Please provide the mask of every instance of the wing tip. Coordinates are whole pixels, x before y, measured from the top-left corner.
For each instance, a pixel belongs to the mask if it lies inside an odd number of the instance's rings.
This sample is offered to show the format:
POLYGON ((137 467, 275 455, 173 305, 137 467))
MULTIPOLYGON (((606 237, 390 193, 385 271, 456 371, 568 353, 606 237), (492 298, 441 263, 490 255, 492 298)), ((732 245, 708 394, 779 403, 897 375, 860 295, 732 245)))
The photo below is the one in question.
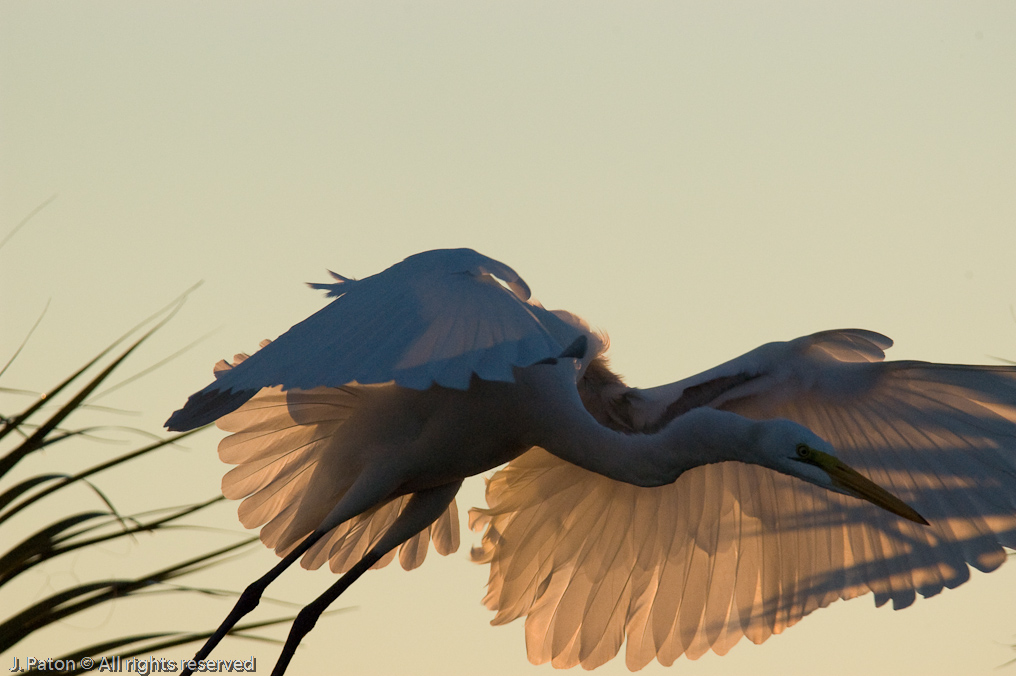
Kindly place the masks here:
POLYGON ((237 409, 257 393, 258 389, 250 389, 235 391, 230 390, 206 389, 191 395, 184 406, 172 414, 163 425, 171 432, 183 432, 195 429, 213 422, 219 418, 237 409))

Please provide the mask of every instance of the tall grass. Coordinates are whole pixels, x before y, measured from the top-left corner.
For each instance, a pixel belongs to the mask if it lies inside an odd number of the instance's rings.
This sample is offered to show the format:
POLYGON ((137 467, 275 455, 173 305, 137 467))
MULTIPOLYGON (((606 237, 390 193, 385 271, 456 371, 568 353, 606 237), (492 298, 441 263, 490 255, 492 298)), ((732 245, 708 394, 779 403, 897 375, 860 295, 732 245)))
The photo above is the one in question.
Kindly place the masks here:
MULTIPOLYGON (((83 470, 61 471, 59 458, 70 458, 71 446, 85 443, 95 427, 75 427, 75 418, 99 386, 108 380, 131 354, 174 315, 187 295, 150 317, 29 404, 13 414, 0 413, 0 598, 23 580, 26 573, 41 568, 59 558, 120 541, 129 541, 132 548, 143 546, 135 535, 152 532, 157 538, 170 531, 191 527, 183 520, 224 499, 220 495, 195 503, 176 506, 155 506, 141 513, 123 514, 116 507, 116 495, 108 494, 98 482, 105 471, 134 465, 202 430, 162 437, 83 470), (56 467, 18 479, 11 478, 17 464, 47 448, 46 465, 56 462, 56 467), (92 497, 88 509, 81 507, 80 493, 70 490, 86 487, 92 497), (20 524, 29 523, 28 534, 11 526, 16 515, 20 524), (60 515, 55 521, 51 515, 55 507, 60 515)), ((64 585, 22 607, 10 608, 0 602, 0 655, 6 654, 32 633, 57 630, 54 625, 74 615, 129 597, 147 598, 153 606, 167 595, 192 594, 229 595, 233 593, 190 584, 194 574, 227 562, 257 539, 248 537, 209 551, 194 552, 160 568, 136 576, 90 579, 64 585)), ((203 640, 212 632, 159 627, 161 618, 156 605, 137 629, 128 635, 100 636, 94 643, 51 658, 77 661, 84 657, 148 655, 183 644, 203 640)), ((269 640, 250 633, 252 629, 290 621, 289 617, 238 626, 231 634, 259 640, 269 640)), ((20 347, 0 371, 0 379, 20 352, 20 347)), ((85 673, 85 669, 62 673, 85 673)))

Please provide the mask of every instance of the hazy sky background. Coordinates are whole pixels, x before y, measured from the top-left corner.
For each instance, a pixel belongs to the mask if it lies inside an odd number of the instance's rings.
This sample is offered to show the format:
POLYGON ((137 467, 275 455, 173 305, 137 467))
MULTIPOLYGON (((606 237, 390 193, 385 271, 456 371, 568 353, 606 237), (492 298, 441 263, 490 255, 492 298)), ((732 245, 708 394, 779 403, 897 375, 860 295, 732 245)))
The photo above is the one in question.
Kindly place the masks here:
MULTIPOLYGON (((764 343, 830 328, 862 326, 894 337, 893 357, 969 363, 1016 356, 1016 5, 1009 2, 690 3, 518 2, 508 3, 0 2, 0 238, 50 196, 59 196, 0 251, 0 363, 13 353, 49 299, 45 320, 0 386, 41 390, 51 386, 135 323, 203 279, 179 316, 125 367, 125 377, 213 331, 184 357, 100 402, 142 413, 112 421, 157 431, 170 412, 210 379, 212 363, 277 335, 325 303, 302 282, 326 280, 326 268, 360 278, 427 248, 469 246, 514 266, 547 307, 570 309, 611 334, 613 365, 634 384, 654 385, 692 374, 764 343)), ((997 674, 1016 641, 1016 565, 903 611, 875 610, 870 596, 824 609, 759 648, 743 640, 728 656, 675 663, 674 674, 997 674)), ((296 656, 291 674, 548 674, 526 662, 521 623, 493 629, 481 604, 487 570, 468 562, 468 549, 479 537, 464 531, 461 551, 408 574, 396 568, 368 574, 336 605, 353 609, 322 620, 296 656)), ((125 512, 214 495, 224 469, 213 451, 221 433, 215 430, 99 483, 125 512)), ((183 535, 170 547, 144 537, 137 547, 110 546, 103 560, 70 556, 23 583, 24 598, 36 598, 53 586, 221 545, 228 534, 183 535)), ((123 627, 134 630, 156 605, 125 602, 27 642, 14 655, 54 656, 123 627)), ((228 610, 228 602, 191 598, 167 608, 153 628, 212 628, 228 610)), ((273 591, 276 597, 308 601, 332 583, 331 574, 291 571, 273 591)), ((275 562, 264 549, 233 564, 208 584, 239 589, 275 562)), ((21 471, 92 461, 127 447, 105 445, 53 452, 21 471)), ((219 648, 216 657, 257 656, 265 674, 278 648, 235 641, 219 648)), ((462 509, 482 502, 482 482, 475 478, 459 493, 462 509)), ((209 517, 219 527, 241 530, 230 504, 209 517)), ((6 395, 1 411, 9 414, 26 399, 6 395)), ((621 657, 597 673, 626 673, 621 657)), ((83 492, 81 507, 99 507, 83 492)))

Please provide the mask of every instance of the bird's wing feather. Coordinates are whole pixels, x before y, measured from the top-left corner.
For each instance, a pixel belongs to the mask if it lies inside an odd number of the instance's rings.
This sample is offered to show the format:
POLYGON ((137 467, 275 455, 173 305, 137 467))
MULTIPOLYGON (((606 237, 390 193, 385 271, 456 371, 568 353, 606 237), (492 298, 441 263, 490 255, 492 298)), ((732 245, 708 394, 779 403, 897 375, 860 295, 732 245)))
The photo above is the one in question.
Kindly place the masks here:
MULTIPOLYGON (((343 444, 343 425, 357 406, 363 387, 354 387, 283 391, 278 387, 264 389, 233 412, 220 419, 217 424, 222 430, 233 433, 218 444, 221 460, 236 466, 223 477, 222 489, 227 498, 243 500, 237 513, 245 528, 261 528, 260 539, 282 557, 291 551, 322 522, 346 491, 356 474, 355 458, 343 444)), ((314 545, 302 558, 303 567, 315 570, 327 561, 334 572, 343 574, 364 555, 401 512, 410 496, 404 496, 388 501, 341 524, 314 545)), ((398 548, 399 561, 407 571, 422 564, 431 541, 442 556, 457 550, 459 542, 457 508, 454 499, 442 517, 398 548)), ((380 568, 391 562, 396 555, 395 549, 373 567, 380 568)))
POLYGON ((966 581, 969 565, 988 571, 1005 561, 1003 546, 1016 547, 1016 370, 1012 367, 979 367, 879 361, 889 340, 868 331, 834 331, 761 348, 700 377, 633 397, 649 424, 689 391, 727 377, 726 386, 712 393, 711 405, 756 418, 786 417, 805 425, 833 444, 844 460, 912 505, 931 522, 930 528, 903 520, 870 504, 750 464, 730 462, 693 468, 668 487, 642 488, 619 483, 564 462, 537 448, 495 475, 488 485, 488 509, 471 513, 473 527, 487 526, 483 541, 472 556, 491 565, 487 606, 497 611, 495 624, 525 616, 530 660, 591 668, 611 658, 627 635, 627 665, 636 670, 655 658, 667 665, 683 653, 692 659, 711 649, 722 655, 743 636, 758 643, 833 601, 873 592, 879 606, 889 600, 898 608, 966 581))
POLYGON ((371 384, 390 382, 418 390, 434 385, 465 390, 474 375, 487 380, 512 382, 514 367, 523 367, 557 355, 582 334, 577 328, 530 300, 526 283, 509 267, 469 249, 431 251, 413 256, 380 273, 358 281, 342 278, 334 285, 314 285, 328 290, 336 299, 194 395, 167 422, 169 429, 184 430, 206 424, 234 409, 263 387, 309 390, 321 386, 341 387, 350 383, 371 384))

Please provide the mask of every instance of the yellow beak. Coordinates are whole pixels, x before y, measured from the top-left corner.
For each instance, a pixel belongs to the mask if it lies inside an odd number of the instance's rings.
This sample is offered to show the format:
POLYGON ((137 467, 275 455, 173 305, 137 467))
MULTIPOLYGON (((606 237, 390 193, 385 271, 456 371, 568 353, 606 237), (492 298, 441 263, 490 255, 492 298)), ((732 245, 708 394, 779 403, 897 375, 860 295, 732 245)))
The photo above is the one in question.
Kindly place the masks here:
POLYGON ((855 470, 834 456, 812 449, 809 460, 828 473, 835 487, 845 493, 867 501, 899 516, 919 524, 930 525, 928 521, 915 510, 904 502, 855 470))

